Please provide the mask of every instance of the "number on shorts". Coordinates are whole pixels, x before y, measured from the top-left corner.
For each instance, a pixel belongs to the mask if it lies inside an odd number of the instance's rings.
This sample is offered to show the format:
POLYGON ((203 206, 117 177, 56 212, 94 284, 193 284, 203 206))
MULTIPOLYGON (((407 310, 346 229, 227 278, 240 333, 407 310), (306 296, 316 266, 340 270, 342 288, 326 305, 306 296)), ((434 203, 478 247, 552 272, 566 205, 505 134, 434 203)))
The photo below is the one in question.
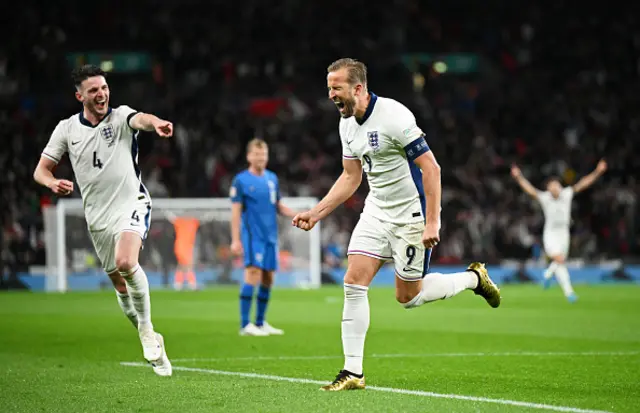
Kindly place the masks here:
POLYGON ((94 150, 93 157, 93 167, 101 169, 103 165, 101 161, 97 156, 97 152, 95 151, 94 150))
POLYGON ((371 158, 367 155, 363 155, 363 158, 368 165, 369 169, 369 172, 371 172, 372 168, 372 162, 371 158))
POLYGON ((406 247, 406 255, 408 259, 407 266, 410 266, 412 263, 415 257, 416 253, 416 249, 414 246, 410 245, 406 247))
POLYGON ((138 217, 137 211, 134 210, 132 215, 131 218, 131 219, 137 221, 135 222, 140 222, 139 215, 138 217))

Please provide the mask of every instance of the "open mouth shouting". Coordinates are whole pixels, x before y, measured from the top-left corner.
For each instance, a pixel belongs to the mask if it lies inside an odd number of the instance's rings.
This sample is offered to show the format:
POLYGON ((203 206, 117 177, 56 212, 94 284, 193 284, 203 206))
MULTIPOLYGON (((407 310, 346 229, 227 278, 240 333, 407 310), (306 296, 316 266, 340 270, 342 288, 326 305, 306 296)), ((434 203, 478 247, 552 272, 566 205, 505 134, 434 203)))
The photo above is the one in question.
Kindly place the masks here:
POLYGON ((349 114, 349 109, 345 102, 341 101, 336 99, 336 100, 333 101, 342 116, 348 116, 349 114))
POLYGON ((107 100, 105 99, 95 100, 95 106, 97 110, 102 111, 106 108, 106 106, 107 100))

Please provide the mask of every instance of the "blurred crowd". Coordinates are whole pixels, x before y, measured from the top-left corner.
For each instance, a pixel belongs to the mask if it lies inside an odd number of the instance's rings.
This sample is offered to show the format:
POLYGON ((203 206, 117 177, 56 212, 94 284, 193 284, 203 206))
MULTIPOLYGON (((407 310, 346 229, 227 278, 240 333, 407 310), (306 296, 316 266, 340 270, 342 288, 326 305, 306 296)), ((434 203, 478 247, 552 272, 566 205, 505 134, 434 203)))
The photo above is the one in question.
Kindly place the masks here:
MULTIPOLYGON (((0 30, 3 40, 0 50, 0 188, 1 258, 15 269, 44 264, 44 241, 41 208, 57 200, 33 182, 32 172, 56 122, 80 111, 69 76, 68 52, 103 50, 147 51, 155 58, 147 73, 109 75, 112 106, 124 104, 174 121, 175 140, 162 140, 147 133, 140 136, 140 160, 144 181, 153 197, 226 197, 232 176, 243 168, 245 142, 254 137, 263 137, 270 145, 270 168, 279 175, 284 196, 323 196, 341 172, 341 149, 337 130, 338 114, 326 97, 326 66, 338 57, 356 57, 369 65, 369 88, 377 94, 399 100, 412 109, 442 167, 443 190, 442 240, 432 259, 443 264, 480 260, 493 263, 507 258, 526 259, 540 255, 542 219, 540 208, 523 194, 509 174, 510 164, 517 163, 534 185, 541 187, 546 177, 557 174, 568 186, 593 169, 601 156, 608 160, 610 170, 589 190, 575 198, 571 256, 590 260, 639 257, 640 251, 639 193, 640 153, 640 28, 637 15, 624 9, 572 5, 566 0, 547 6, 458 1, 447 4, 409 0, 390 1, 386 7, 372 7, 365 0, 314 2, 287 0, 274 5, 256 0, 233 2, 193 0, 176 2, 146 0, 132 3, 116 0, 107 3, 22 1, 21 10, 0 30), (439 73, 428 63, 407 67, 401 57, 420 52, 435 54, 466 52, 481 56, 478 71, 467 74, 439 73)), ((325 222, 322 238, 326 265, 339 265, 367 192, 366 185, 325 222)), ((55 172, 61 177, 72 176, 67 160, 55 172)))

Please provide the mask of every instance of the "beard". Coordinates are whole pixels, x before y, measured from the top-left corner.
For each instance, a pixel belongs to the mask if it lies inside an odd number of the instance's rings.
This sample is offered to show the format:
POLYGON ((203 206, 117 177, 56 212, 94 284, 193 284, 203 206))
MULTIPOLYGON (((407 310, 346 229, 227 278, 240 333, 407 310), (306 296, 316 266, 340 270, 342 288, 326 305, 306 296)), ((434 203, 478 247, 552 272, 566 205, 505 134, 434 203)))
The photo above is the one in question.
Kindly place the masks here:
POLYGON ((107 113, 109 105, 109 100, 107 99, 101 104, 100 105, 97 101, 93 100, 89 106, 89 110, 94 113, 94 114, 99 116, 103 116, 107 113))
POLYGON ((348 118, 355 115, 355 111, 356 101, 354 97, 344 99, 335 101, 334 101, 340 113, 343 118, 348 118))

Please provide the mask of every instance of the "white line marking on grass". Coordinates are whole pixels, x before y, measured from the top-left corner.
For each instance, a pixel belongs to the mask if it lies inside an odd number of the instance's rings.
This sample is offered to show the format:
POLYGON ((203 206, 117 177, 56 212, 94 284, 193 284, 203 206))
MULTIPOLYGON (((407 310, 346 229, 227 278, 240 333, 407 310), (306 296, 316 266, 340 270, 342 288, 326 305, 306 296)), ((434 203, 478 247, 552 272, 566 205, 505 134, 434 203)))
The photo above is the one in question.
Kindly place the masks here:
MULTIPOLYGON (((612 413, 606 411, 585 409, 570 407, 518 401, 512 400, 450 394, 445 394, 416 390, 409 390, 396 388, 372 386, 367 386, 368 390, 433 398, 450 399, 516 406, 520 407, 561 412, 582 413, 612 413)), ((309 379, 287 377, 255 373, 237 372, 189 367, 173 366, 173 370, 211 374, 217 375, 241 377, 293 383, 323 385, 328 382, 309 379)), ((148 364, 137 362, 121 362, 121 365, 131 367, 149 367, 148 364)))
MULTIPOLYGON (((640 351, 612 351, 600 352, 596 351, 586 352, 528 352, 487 352, 465 353, 436 353, 414 354, 374 354, 366 355, 367 358, 418 358, 441 357, 511 357, 515 356, 526 357, 557 357, 561 356, 568 357, 597 356, 627 356, 640 355, 640 351)), ((344 356, 338 355, 320 355, 316 356, 258 356, 236 357, 202 358, 187 358, 171 359, 175 362, 230 361, 257 361, 280 360, 311 360, 340 359, 344 356)))

